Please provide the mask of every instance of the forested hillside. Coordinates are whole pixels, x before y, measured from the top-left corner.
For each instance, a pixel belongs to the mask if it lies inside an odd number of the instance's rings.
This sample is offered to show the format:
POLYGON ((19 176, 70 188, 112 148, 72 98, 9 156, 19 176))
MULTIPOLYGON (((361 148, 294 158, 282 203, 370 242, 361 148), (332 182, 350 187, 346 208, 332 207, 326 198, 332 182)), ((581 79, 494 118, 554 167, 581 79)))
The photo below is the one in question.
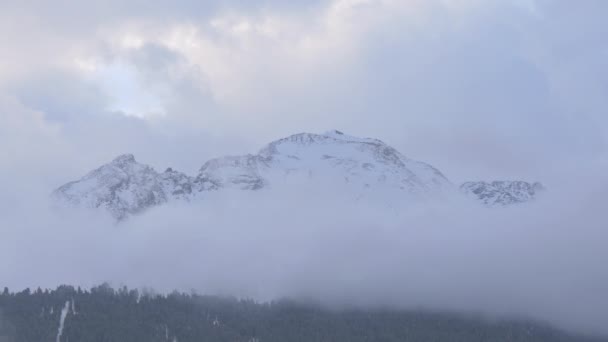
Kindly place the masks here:
POLYGON ((519 321, 490 322, 462 316, 432 313, 395 311, 367 311, 353 310, 331 311, 312 305, 299 304, 291 301, 280 301, 269 303, 258 303, 248 300, 178 293, 159 295, 121 288, 116 290, 105 284, 86 291, 63 285, 55 290, 26 290, 14 293, 5 288, 0 297, 0 342, 25 342, 70 341, 74 342, 105 341, 153 342, 158 341, 241 341, 245 342, 336 341, 552 341, 601 341, 596 339, 572 336, 544 325, 519 321))

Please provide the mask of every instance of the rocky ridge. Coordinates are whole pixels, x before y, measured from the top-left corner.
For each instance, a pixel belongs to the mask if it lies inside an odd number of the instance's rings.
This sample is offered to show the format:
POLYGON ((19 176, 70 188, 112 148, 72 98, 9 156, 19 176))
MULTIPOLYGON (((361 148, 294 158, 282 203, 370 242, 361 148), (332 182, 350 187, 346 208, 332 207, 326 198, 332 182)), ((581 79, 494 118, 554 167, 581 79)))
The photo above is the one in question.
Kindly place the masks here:
MULTIPOLYGON (((125 154, 94 170, 79 180, 68 183, 55 190, 52 195, 58 202, 79 207, 105 209, 118 220, 142 212, 148 208, 172 201, 188 201, 204 197, 207 192, 228 189, 250 191, 266 190, 295 179, 316 182, 326 182, 348 188, 355 198, 374 196, 392 199, 397 198, 424 199, 455 190, 454 186, 439 170, 428 164, 407 158, 395 149, 377 139, 353 137, 338 131, 331 131, 324 134, 300 133, 269 143, 256 154, 214 158, 204 163, 197 175, 192 177, 170 168, 161 173, 144 164, 138 163, 133 155, 125 154)), ((462 185, 460 190, 487 205, 505 205, 524 202, 533 199, 542 185, 517 182, 469 182, 462 185)))

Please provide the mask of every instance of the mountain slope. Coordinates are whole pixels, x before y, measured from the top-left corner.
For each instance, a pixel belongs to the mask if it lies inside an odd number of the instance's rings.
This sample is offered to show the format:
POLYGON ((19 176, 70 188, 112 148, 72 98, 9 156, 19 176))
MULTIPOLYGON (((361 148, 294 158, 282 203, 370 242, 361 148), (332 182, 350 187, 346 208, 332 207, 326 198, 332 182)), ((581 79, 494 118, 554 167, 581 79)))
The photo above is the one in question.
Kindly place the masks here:
POLYGON ((450 182, 437 170, 430 165, 408 159, 393 148, 378 140, 352 137, 337 131, 332 131, 325 134, 315 134, 305 133, 297 134, 273 142, 262 148, 257 155, 232 156, 213 159, 204 164, 195 180, 196 188, 200 191, 223 188, 233 188, 247 190, 256 190, 294 178, 321 179, 348 183, 351 187, 360 189, 385 185, 389 187, 420 195, 440 191, 451 186, 450 182))
POLYGON ((177 199, 187 197, 191 181, 189 177, 181 173, 170 170, 160 174, 149 166, 137 163, 133 155, 126 154, 117 157, 113 161, 94 170, 79 180, 65 184, 53 192, 53 197, 60 201, 81 207, 90 208, 101 208, 106 210, 118 219, 122 219, 131 214, 137 213, 149 207, 164 203, 171 199, 177 199))
MULTIPOLYGON (((149 166, 138 163, 132 155, 123 155, 89 173, 81 179, 62 186, 53 192, 53 197, 60 202, 79 207, 105 209, 118 220, 170 201, 188 201, 205 197, 209 191, 234 190, 265 190, 291 183, 312 184, 330 189, 341 189, 354 199, 380 200, 384 204, 392 204, 398 201, 423 200, 456 189, 441 172, 429 164, 409 159, 392 147, 377 139, 353 137, 338 131, 331 131, 324 134, 301 133, 271 142, 255 154, 214 158, 204 163, 195 177, 170 169, 160 174, 149 166)), ((528 199, 519 192, 525 191, 514 185, 495 189, 487 184, 482 192, 475 183, 467 183, 460 188, 465 192, 477 194, 484 203, 502 201, 505 205, 510 197, 506 193, 514 191, 512 203, 528 199)))
POLYGON ((464 193, 480 201, 484 204, 489 206, 517 204, 527 202, 534 199, 544 188, 541 183, 530 183, 522 181, 494 181, 492 182, 467 182, 461 185, 460 190, 464 193))

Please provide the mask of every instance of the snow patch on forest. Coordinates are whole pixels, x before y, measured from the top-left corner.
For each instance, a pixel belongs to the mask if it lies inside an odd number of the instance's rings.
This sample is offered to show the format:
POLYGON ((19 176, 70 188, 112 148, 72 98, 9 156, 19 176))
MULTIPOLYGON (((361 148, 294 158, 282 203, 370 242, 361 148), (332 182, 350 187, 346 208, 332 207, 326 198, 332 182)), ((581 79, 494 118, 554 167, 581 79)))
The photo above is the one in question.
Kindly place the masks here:
POLYGON ((60 342, 61 341, 61 337, 63 333, 64 326, 66 317, 69 312, 70 308, 70 301, 66 301, 64 306, 61 312, 60 319, 57 336, 56 338, 56 342, 60 342))

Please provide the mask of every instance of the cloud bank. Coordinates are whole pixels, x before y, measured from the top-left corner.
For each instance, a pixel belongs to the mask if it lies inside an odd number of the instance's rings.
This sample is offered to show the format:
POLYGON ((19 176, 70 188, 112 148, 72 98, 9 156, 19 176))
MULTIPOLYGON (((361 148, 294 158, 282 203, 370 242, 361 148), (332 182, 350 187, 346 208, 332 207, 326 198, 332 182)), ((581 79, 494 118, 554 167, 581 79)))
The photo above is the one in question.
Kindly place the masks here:
POLYGON ((60 171, 67 180, 116 155, 129 151, 161 168, 170 165, 189 172, 199 167, 201 161, 218 155, 248 152, 278 137, 302 131, 322 132, 335 127, 355 135, 379 137, 413 158, 430 162, 459 181, 482 178, 552 178, 558 166, 606 159, 606 49, 604 38, 608 30, 601 14, 608 9, 603 1, 587 1, 575 6, 567 1, 515 0, 511 1, 441 0, 430 1, 352 0, 279 2, 207 1, 202 3, 184 0, 176 2, 155 1, 144 6, 138 1, 88 1, 63 7, 41 1, 7 2, 0 5, 4 57, 0 66, 0 89, 3 95, 0 116, 22 118, 12 107, 17 105, 40 114, 31 124, 55 127, 62 149, 44 147, 44 135, 35 149, 18 141, 5 143, 35 157, 57 153, 70 167, 60 171))
POLYGON ((601 204, 608 188, 605 183, 600 190, 574 192, 566 188, 555 189, 537 202, 503 209, 490 209, 454 200, 397 211, 361 202, 355 203, 328 189, 292 188, 267 192, 212 192, 199 203, 155 208, 116 226, 110 218, 83 212, 61 212, 45 210, 44 203, 17 208, 0 218, 3 234, 0 244, 0 268, 4 284, 13 288, 54 286, 65 283, 89 286, 108 281, 114 284, 154 288, 160 291, 195 290, 202 293, 234 295, 266 300, 284 297, 313 299, 331 307, 357 306, 364 307, 418 308, 487 314, 492 317, 521 316, 549 322, 563 328, 590 333, 608 334, 606 316, 608 277, 604 262, 608 256, 604 244, 608 236, 604 223, 608 218, 601 204))
POLYGON ((108 280, 127 284, 231 293, 262 298, 288 295, 318 298, 335 304, 416 306, 532 316, 578 330, 606 332, 607 281, 603 200, 606 195, 608 51, 606 44, 608 3, 600 0, 580 2, 560 1, 392 0, 278 1, 119 1, 53 2, 31 0, 0 3, 0 95, 0 269, 9 286, 49 286, 68 282, 89 285, 108 280), (274 139, 301 131, 320 132, 333 128, 382 139, 410 157, 434 164, 453 181, 502 178, 541 180, 551 189, 542 203, 503 211, 482 211, 460 204, 422 208, 395 216, 381 208, 353 208, 331 195, 324 198, 303 189, 300 197, 277 194, 272 198, 219 197, 194 207, 160 208, 117 227, 101 217, 67 215, 48 210, 47 195, 56 187, 127 151, 161 170, 170 165, 191 174, 209 157, 250 152, 274 139))

